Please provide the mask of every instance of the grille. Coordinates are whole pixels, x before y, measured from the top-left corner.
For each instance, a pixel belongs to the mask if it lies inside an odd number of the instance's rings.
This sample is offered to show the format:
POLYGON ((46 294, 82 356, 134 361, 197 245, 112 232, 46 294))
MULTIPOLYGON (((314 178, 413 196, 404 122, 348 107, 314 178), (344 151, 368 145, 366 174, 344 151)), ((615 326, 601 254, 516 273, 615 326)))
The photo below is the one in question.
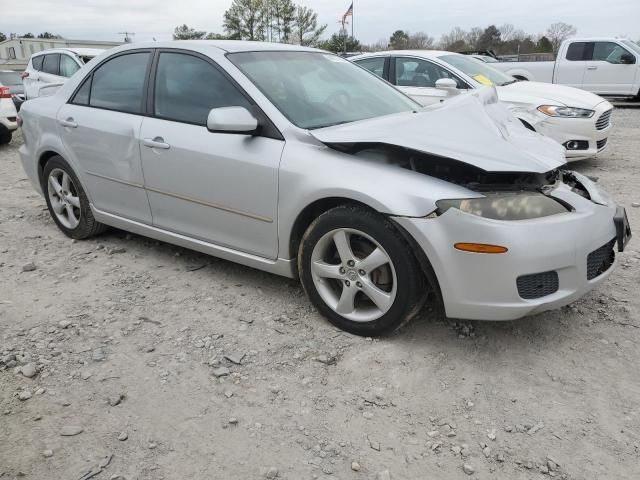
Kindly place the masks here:
POLYGON ((598 140, 597 143, 597 149, 600 150, 604 148, 606 146, 607 142, 608 139, 604 138, 606 139, 598 140))
POLYGON ((548 271, 548 272, 526 275, 518 277, 516 281, 519 295, 524 299, 536 299, 555 293, 559 288, 559 279, 556 271, 548 271))
POLYGON ((615 260, 615 254, 614 247, 616 240, 615 238, 606 244, 590 253, 587 258, 587 277, 589 281, 599 276, 608 270, 615 260))
POLYGON ((597 130, 602 130, 606 128, 610 123, 610 119, 613 109, 604 112, 597 120, 595 125, 597 130))

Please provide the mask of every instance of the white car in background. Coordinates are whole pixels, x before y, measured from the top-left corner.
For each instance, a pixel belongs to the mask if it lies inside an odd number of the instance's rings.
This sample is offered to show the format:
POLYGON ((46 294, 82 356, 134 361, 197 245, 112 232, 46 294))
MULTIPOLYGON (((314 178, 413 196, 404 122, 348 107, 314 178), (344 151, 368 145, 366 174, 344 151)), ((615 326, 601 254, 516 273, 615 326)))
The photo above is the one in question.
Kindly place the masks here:
POLYGON ((611 117, 613 107, 609 102, 594 94, 574 88, 544 83, 519 81, 486 63, 464 55, 443 51, 410 50, 406 51, 378 52, 354 57, 350 60, 387 80, 398 88, 424 105, 434 104, 461 93, 486 86, 495 86, 500 99, 527 128, 554 139, 565 147, 566 156, 569 161, 598 156, 605 149, 612 128, 611 117))
POLYGON ((22 75, 26 99, 37 98, 40 94, 40 89, 45 86, 61 85, 76 72, 86 63, 96 56, 104 52, 102 49, 82 48, 60 48, 56 49, 46 50, 32 55, 26 69, 22 75))

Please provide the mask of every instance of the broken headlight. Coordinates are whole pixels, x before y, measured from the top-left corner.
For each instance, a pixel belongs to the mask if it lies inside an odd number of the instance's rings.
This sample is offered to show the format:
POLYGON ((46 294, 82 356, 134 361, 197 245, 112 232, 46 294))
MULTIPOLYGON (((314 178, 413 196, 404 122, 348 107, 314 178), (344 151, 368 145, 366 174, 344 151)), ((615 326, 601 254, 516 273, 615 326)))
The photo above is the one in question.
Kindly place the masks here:
POLYGON ((592 117, 595 112, 592 110, 572 107, 549 105, 542 105, 537 108, 537 110, 549 116, 555 117, 578 118, 588 118, 592 117))
POLYGON ((568 208, 557 200, 539 193, 526 192, 524 193, 512 193, 488 194, 484 197, 479 198, 439 200, 436 204, 438 208, 436 214, 441 215, 451 208, 455 208, 464 212, 486 218, 498 220, 524 220, 544 217, 569 212, 568 208))

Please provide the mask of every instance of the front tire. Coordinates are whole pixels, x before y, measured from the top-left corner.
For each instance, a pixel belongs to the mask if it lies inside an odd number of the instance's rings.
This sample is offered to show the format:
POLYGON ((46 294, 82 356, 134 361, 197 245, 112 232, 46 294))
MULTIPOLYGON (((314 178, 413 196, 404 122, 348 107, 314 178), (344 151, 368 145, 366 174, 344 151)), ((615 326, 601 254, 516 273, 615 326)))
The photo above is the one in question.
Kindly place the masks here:
POLYGON ((42 178, 42 188, 50 214, 56 224, 65 235, 74 239, 85 239, 103 232, 107 227, 95 220, 91 210, 89 201, 83 188, 73 170, 61 156, 53 156, 45 165, 42 178))
POLYGON ((419 311, 426 297, 427 289, 425 278, 414 255, 407 243, 389 220, 381 214, 356 206, 340 206, 323 213, 309 226, 302 239, 298 255, 298 269, 303 286, 311 301, 332 324, 353 334, 365 336, 377 336, 395 329, 407 322, 419 311))

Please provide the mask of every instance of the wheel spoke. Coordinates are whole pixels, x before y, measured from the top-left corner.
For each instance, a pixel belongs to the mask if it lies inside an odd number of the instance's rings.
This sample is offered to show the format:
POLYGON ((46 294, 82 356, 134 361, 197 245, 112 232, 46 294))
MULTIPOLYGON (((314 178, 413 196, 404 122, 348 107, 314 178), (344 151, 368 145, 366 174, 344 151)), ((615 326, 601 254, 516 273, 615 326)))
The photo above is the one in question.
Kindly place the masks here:
POLYGON ((79 222, 78 218, 76 216, 72 206, 70 205, 65 205, 65 208, 69 224, 69 228, 73 229, 76 228, 79 222))
POLYGON ((50 176, 49 177, 49 182, 51 186, 54 190, 58 196, 62 197, 62 187, 56 178, 52 175, 50 176))
POLYGON ((343 230, 338 230, 333 236, 333 240, 335 244, 342 263, 344 264, 348 261, 354 259, 354 257, 351 247, 349 239, 349 235, 343 230))
POLYGON ((343 278, 343 274, 340 273, 341 266, 339 265, 328 264, 328 263, 318 260, 311 263, 312 272, 316 275, 321 278, 328 278, 339 279, 343 278))
POLYGON ((80 202, 79 197, 70 195, 68 196, 67 197, 67 201, 73 206, 77 208, 80 208, 80 202))
POLYGON ((358 263, 358 268, 370 272, 389 262, 389 258, 387 256, 381 248, 377 248, 366 257, 358 263))
POLYGON ((380 289, 368 280, 365 280, 362 285, 362 290, 365 295, 384 313, 390 308, 392 301, 392 296, 388 293, 380 289))
POLYGON ((350 314, 355 310, 354 299, 357 292, 357 289, 353 287, 347 287, 343 285, 343 289, 338 303, 335 309, 337 313, 344 314, 350 314))
POLYGON ((69 192, 70 182, 70 178, 68 174, 67 173, 63 173, 62 176, 62 190, 66 192, 69 192))
POLYGON ((62 213, 64 209, 64 204, 60 201, 58 199, 52 198, 51 200, 51 204, 52 208, 56 214, 62 214, 62 213))

